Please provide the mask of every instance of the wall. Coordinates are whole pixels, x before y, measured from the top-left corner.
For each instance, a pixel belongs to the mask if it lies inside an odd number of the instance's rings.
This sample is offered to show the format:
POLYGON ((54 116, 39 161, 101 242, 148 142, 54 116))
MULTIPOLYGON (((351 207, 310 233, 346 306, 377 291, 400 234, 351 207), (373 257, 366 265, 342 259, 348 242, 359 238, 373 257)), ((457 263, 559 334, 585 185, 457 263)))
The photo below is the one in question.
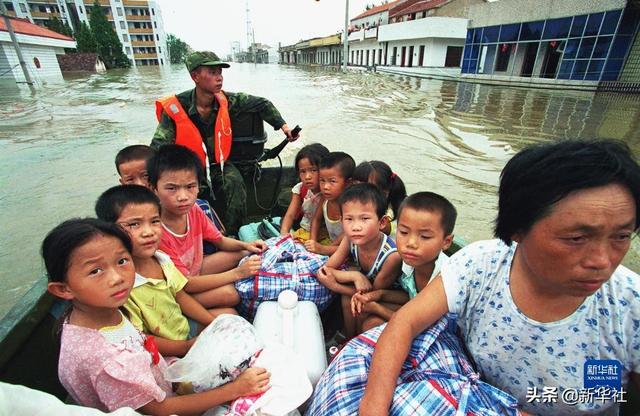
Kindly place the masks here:
POLYGON ((384 25, 379 28, 378 40, 381 42, 386 41, 394 41, 436 37, 445 38, 456 38, 465 39, 467 30, 467 19, 459 18, 437 17, 428 17, 411 21, 384 25))
POLYGON ((469 27, 471 28, 518 22, 542 20, 552 18, 579 15, 608 10, 624 8, 626 0, 501 0, 490 3, 483 3, 471 5, 469 11, 469 27))
MULTIPOLYGON (((55 48, 44 46, 22 44, 21 48, 23 56, 29 72, 34 82, 51 81, 60 81, 63 79, 58 62, 56 58, 56 52, 63 53, 63 50, 59 50, 55 48), (33 60, 37 57, 40 63, 41 68, 36 68, 33 60)), ((24 75, 20 66, 14 47, 9 43, 1 42, 8 67, 14 67, 12 71, 14 78, 19 82, 25 82, 24 75)), ((4 67, 5 63, 1 63, 0 67, 4 67)))
POLYGON ((364 27, 368 22, 370 26, 374 24, 378 25, 381 24, 386 24, 388 21, 388 10, 374 14, 363 18, 351 20, 351 25, 355 27, 355 26, 359 26, 364 27))

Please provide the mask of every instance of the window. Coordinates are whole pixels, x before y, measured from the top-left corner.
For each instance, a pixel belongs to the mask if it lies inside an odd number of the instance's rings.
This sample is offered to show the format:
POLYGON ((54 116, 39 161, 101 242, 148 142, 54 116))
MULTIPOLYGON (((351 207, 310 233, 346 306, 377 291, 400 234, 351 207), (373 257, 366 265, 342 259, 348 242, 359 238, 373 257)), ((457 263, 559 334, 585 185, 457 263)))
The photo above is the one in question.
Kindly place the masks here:
POLYGON ((620 23, 618 34, 631 35, 635 34, 635 29, 640 18, 640 11, 627 7, 624 12, 624 14, 620 23))
POLYGON ((599 80, 604 64, 605 60, 601 59, 597 60, 594 59, 590 61, 585 77, 585 80, 599 80))
POLYGON ((129 38, 127 34, 123 34, 123 41, 125 42, 129 42, 129 38))
POLYGON ((598 58, 602 59, 607 57, 608 50, 612 40, 612 36, 598 37, 592 56, 593 59, 598 58))
POLYGON ((618 79, 619 74, 623 64, 623 60, 615 60, 609 59, 606 64, 601 79, 604 80, 614 81, 618 79))
MULTIPOLYGON (((463 48, 458 46, 448 46, 447 48, 445 62, 445 67, 459 67, 461 60, 463 48)), ((424 46, 421 46, 421 55, 424 51, 424 46)))
POLYGON ((25 4, 23 3, 19 3, 21 11, 24 13, 27 13, 27 8, 25 4))
POLYGON ((598 34, 602 20, 603 20, 604 13, 596 13, 594 14, 590 14, 585 29, 584 36, 593 36, 598 34))
POLYGON ((157 23, 155 21, 153 22, 154 28, 157 28, 157 23))
POLYGON ((614 34, 621 14, 621 10, 615 10, 607 12, 604 18, 600 32, 601 35, 608 34, 614 34))
POLYGON ((609 59, 621 59, 625 58, 628 49, 632 38, 629 36, 616 36, 612 47, 609 55, 609 59))
POLYGON ((500 26, 491 26, 489 27, 485 27, 482 36, 482 42, 485 43, 493 43, 498 41, 499 37, 500 26))
POLYGON ((156 36, 156 40, 159 41, 159 35, 158 34, 154 35, 156 36))
POLYGON ((508 44, 504 43, 499 46, 497 53, 495 72, 503 72, 507 71, 511 54, 514 48, 514 44, 508 44))
POLYGON ((571 77, 572 80, 582 80, 584 79, 584 75, 586 72, 589 60, 576 60, 575 63, 571 77))
POLYGON ((583 33, 587 18, 587 15, 584 15, 580 16, 576 16, 574 17, 572 27, 570 33, 570 37, 581 37, 583 33))
POLYGON ((535 22, 527 22, 522 24, 522 29, 520 35, 520 40, 539 40, 541 37, 544 24, 544 21, 539 21, 535 22))
POLYGON ((120 27, 121 29, 125 29, 126 27, 125 22, 123 21, 119 21, 120 27))
POLYGON ((158 47, 158 53, 162 53, 161 47, 158 47))
POLYGON ((557 78, 560 79, 569 79, 570 76, 572 72, 573 66, 575 61, 573 60, 563 60, 562 65, 561 63, 557 78))
POLYGON ((475 31, 473 39, 474 44, 475 43, 481 43, 482 39, 483 28, 477 28, 475 31))
POLYGON ((78 6, 80 13, 83 14, 84 12, 83 11, 83 7, 82 6, 78 6))
POLYGON ((568 36, 569 30, 571 25, 572 17, 567 18, 553 19, 547 20, 544 30, 543 34, 542 39, 551 39, 564 38, 568 36))
POLYGON ((520 29, 520 24, 513 24, 509 25, 502 25, 501 30, 499 41, 502 42, 509 42, 518 40, 518 36, 520 29))
POLYGON ((578 58, 586 59, 590 58, 594 47, 596 38, 583 38, 580 47, 578 54, 578 58))
POLYGON ((564 49, 564 59, 573 59, 576 57, 580 40, 578 39, 569 39, 564 49))
POLYGON ((130 55, 131 53, 131 48, 127 46, 126 48, 125 46, 125 49, 126 53, 130 55))
POLYGON ((152 13, 150 14, 155 15, 154 9, 152 7, 151 12, 152 13))

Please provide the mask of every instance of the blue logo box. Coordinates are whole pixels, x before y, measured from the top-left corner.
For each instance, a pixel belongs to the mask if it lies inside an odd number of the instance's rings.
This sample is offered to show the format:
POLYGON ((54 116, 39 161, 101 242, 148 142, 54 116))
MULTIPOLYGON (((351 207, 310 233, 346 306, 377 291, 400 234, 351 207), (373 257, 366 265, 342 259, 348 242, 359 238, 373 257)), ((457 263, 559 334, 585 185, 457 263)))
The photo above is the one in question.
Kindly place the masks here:
POLYGON ((622 387, 622 364, 617 360, 587 360, 584 365, 584 389, 603 387, 609 387, 619 391, 622 387))

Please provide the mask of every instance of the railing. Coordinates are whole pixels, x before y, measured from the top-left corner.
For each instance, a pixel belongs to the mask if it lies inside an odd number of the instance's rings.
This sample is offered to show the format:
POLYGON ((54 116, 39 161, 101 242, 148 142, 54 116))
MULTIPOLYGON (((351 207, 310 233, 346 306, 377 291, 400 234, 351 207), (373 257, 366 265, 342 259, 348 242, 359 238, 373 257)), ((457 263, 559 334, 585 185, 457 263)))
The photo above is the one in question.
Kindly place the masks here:
POLYGON ((137 59, 157 59, 158 57, 157 53, 134 53, 134 58, 137 59))
MULTIPOLYGON (((98 3, 102 6, 110 6, 110 0, 99 0, 98 3)), ((94 2, 94 0, 84 0, 85 7, 86 6, 93 6, 94 2)))
POLYGON ((153 34, 153 29, 151 28, 128 28, 128 32, 132 34, 153 34))
POLYGON ((53 17, 61 18, 60 17, 60 13, 56 12, 52 12, 48 13, 44 12, 31 12, 31 16, 34 18, 40 18, 49 19, 53 17))
POLYGON ((28 3, 47 4, 57 5, 57 1, 55 0, 28 0, 28 3))
POLYGON ((135 47, 153 47, 155 46, 155 42, 153 41, 131 41, 132 46, 135 47))
POLYGON ((136 21, 136 20, 141 21, 149 21, 151 20, 151 16, 147 15, 141 15, 127 14, 125 15, 127 20, 136 21))
POLYGON ((144 7, 144 8, 148 7, 148 2, 144 0, 123 0, 123 5, 126 7, 144 7))

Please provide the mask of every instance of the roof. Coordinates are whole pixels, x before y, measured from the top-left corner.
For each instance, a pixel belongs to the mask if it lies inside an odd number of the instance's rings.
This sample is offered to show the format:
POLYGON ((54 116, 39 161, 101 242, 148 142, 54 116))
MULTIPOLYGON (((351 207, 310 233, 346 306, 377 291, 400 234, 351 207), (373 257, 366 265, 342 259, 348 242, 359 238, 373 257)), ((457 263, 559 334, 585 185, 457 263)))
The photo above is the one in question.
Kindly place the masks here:
POLYGON ((402 0, 396 0, 388 3, 382 4, 378 6, 376 6, 366 11, 351 19, 350 18, 351 21, 362 18, 382 12, 392 7, 402 0))
MULTIPOLYGON (((74 42, 74 39, 37 25, 32 23, 25 19, 15 18, 10 18, 13 30, 15 33, 40 37, 50 38, 74 42)), ((4 19, 0 19, 0 31, 8 32, 4 19)))
POLYGON ((424 11, 439 7, 446 3, 450 0, 422 0, 417 2, 416 2, 405 8, 398 7, 396 10, 390 11, 390 17, 392 17, 404 15, 417 12, 424 11))

